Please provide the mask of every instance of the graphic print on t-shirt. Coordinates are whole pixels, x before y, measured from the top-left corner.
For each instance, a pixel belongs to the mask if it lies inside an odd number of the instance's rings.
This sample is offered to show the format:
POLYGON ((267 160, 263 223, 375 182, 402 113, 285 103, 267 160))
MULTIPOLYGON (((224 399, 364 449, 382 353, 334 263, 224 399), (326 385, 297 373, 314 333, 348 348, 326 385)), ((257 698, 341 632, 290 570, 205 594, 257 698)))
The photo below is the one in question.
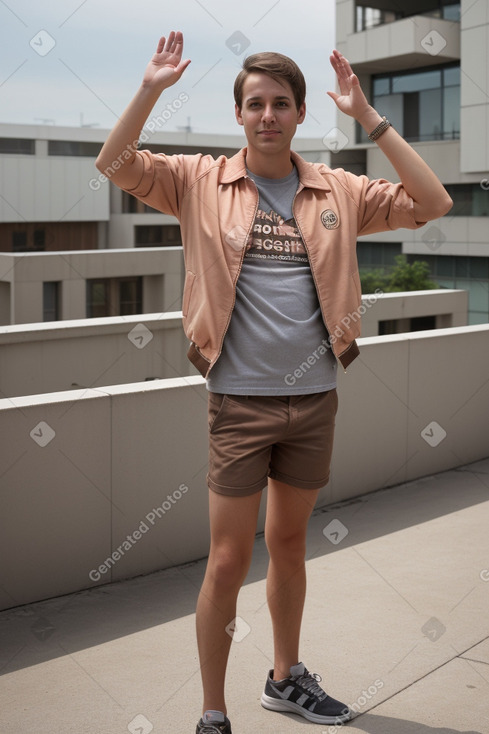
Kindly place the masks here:
POLYGON ((272 209, 267 214, 263 209, 258 209, 255 220, 253 230, 246 245, 245 257, 259 260, 274 261, 284 263, 295 263, 308 264, 308 256, 299 231, 293 217, 284 221, 284 218, 272 209))

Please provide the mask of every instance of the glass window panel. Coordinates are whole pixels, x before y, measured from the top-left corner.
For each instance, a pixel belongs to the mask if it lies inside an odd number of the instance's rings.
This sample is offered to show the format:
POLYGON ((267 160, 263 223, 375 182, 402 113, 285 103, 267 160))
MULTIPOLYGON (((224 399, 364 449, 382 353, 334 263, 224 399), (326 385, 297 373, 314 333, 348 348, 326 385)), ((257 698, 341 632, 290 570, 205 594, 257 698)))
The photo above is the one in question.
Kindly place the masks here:
POLYGON ((443 17, 444 19, 457 22, 461 19, 461 3, 448 3, 443 9, 443 17))
POLYGON ((390 92, 390 77, 379 77, 373 79, 373 92, 374 96, 388 95, 390 92))
POLYGON ((471 215, 476 216, 489 216, 489 191, 482 189, 480 185, 476 184, 471 186, 472 194, 472 204, 471 215))
POLYGON ((460 256, 455 258, 456 270, 456 274, 455 272, 457 278, 469 278, 469 257, 460 256))
POLYGON ((397 131, 402 137, 404 133, 403 116, 403 94, 394 94, 386 97, 381 97, 374 102, 374 106, 378 111, 380 115, 386 116, 397 131))
POLYGON ((109 308, 108 285, 108 281, 93 281, 89 280, 87 283, 87 315, 89 318, 94 317, 103 317, 109 315, 109 308))
POLYGON ((448 279, 436 278, 436 282, 438 285, 440 289, 455 289, 455 280, 453 279, 448 279))
POLYGON ((453 277, 455 273, 455 264, 453 256, 437 256, 436 263, 436 276, 453 277))
POLYGON ((33 139, 0 138, 0 153, 15 154, 28 154, 33 155, 35 152, 35 140, 33 139))
POLYGON ((46 321, 58 320, 58 282, 43 282, 43 320, 46 321))
POLYGON ((444 85, 447 86, 460 86, 460 66, 452 67, 443 69, 444 85))
POLYGON ((489 308, 489 291, 488 284, 475 281, 465 280, 456 280, 457 288, 462 288, 469 291, 469 310, 483 312, 486 314, 486 322, 489 308))
POLYGON ((397 243, 393 244, 386 244, 384 250, 384 265, 395 265, 395 258, 402 253, 402 245, 397 243))
POLYGON ((468 326, 475 325, 484 324, 488 323, 488 319, 487 312, 483 313, 475 311, 470 311, 469 309, 468 316, 468 326))
POLYGON ((441 74, 440 70, 433 70, 431 71, 423 72, 393 77, 393 91, 396 93, 416 91, 431 89, 438 89, 441 85, 441 74))
POLYGON ((444 139, 458 139, 460 136, 460 86, 456 86, 452 87, 444 88, 443 103, 443 127, 444 139))
POLYGON ((424 91, 419 94, 419 139, 422 140, 442 139, 441 99, 441 89, 437 90, 424 91))
POLYGON ((419 139, 424 140, 443 139, 443 129, 441 104, 442 94, 441 90, 430 90, 432 91, 419 93, 419 139))
POLYGON ((482 257, 469 257, 469 276, 472 278, 485 279, 489 278, 488 258, 482 257))

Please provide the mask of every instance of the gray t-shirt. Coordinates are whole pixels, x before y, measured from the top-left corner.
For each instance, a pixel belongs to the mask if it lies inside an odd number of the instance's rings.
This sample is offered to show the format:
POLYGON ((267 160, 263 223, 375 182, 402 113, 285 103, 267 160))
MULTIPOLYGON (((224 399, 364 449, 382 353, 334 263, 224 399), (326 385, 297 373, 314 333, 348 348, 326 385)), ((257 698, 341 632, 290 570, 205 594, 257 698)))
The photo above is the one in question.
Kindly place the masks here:
POLYGON ((265 179, 247 171, 259 190, 259 206, 237 284, 235 304, 221 354, 207 377, 207 388, 212 392, 243 395, 285 395, 323 392, 336 387, 336 361, 328 344, 328 333, 323 321, 306 250, 293 216, 292 205, 298 185, 298 174, 295 168, 287 177, 280 179, 265 179))

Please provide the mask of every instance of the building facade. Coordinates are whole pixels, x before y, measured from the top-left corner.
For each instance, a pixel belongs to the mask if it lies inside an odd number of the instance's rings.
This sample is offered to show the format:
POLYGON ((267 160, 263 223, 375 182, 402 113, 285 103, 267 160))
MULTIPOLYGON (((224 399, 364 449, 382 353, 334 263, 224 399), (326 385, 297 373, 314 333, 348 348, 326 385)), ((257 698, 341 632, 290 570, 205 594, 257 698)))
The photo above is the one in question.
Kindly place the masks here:
MULTIPOLYGON (((348 59, 374 107, 389 120, 431 166, 445 185, 455 203, 452 210, 443 218, 416 232, 399 231, 361 237, 358 246, 360 268, 390 268, 397 254, 406 254, 409 260, 424 260, 429 264, 431 275, 440 287, 466 289, 469 293, 469 324, 486 323, 489 319, 489 107, 487 53, 489 37, 489 6, 487 2, 440 0, 416 0, 402 4, 395 0, 337 0, 337 47, 348 59)), ((332 153, 331 165, 344 167, 358 173, 398 180, 397 175, 376 145, 369 142, 363 130, 350 118, 338 112, 337 128, 325 143, 332 153)))

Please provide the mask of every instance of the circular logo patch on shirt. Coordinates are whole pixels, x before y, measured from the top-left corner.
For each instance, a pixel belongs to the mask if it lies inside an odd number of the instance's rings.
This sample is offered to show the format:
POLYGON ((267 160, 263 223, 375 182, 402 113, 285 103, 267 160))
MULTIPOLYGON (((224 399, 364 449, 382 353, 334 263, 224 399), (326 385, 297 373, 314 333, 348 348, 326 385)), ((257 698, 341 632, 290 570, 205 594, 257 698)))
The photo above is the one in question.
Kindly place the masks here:
POLYGON ((339 225, 339 218, 337 214, 331 209, 326 209, 321 214, 321 221, 324 227, 328 229, 336 229, 339 225))

